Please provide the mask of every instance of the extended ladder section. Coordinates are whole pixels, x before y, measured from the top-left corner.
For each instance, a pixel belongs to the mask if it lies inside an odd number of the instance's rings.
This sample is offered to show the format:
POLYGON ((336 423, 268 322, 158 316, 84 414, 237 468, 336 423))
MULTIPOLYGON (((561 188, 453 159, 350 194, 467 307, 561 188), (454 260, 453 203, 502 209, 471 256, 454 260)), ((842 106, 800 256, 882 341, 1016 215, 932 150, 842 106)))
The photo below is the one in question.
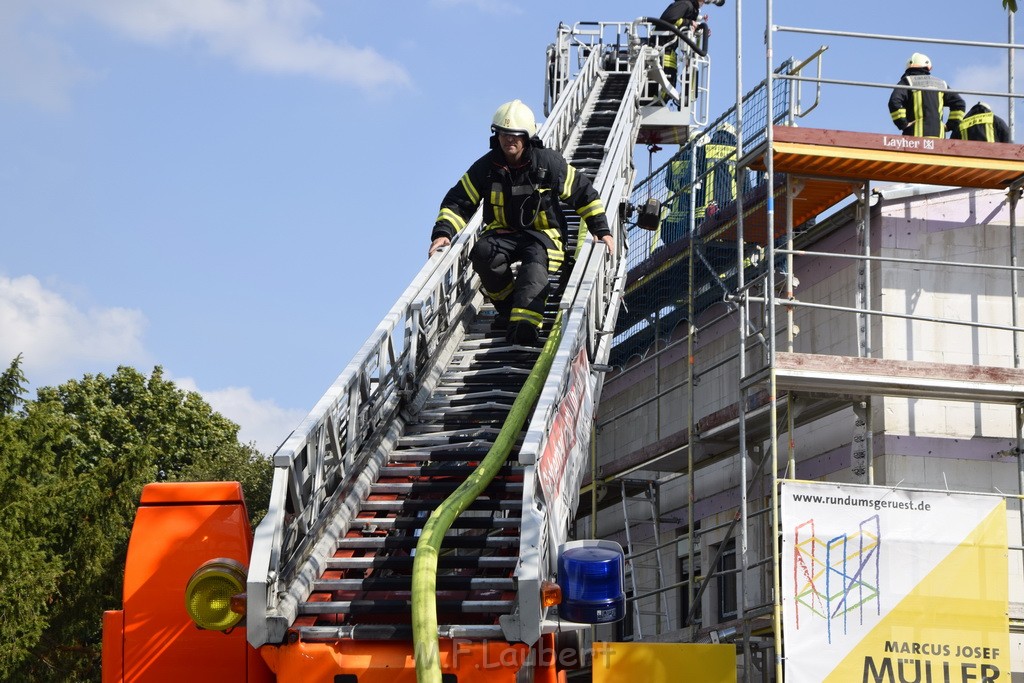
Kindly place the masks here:
MULTIPOLYGON (((481 227, 479 212, 448 250, 430 259, 338 379, 274 455, 274 480, 269 512, 257 530, 248 579, 247 637, 254 646, 284 642, 410 638, 410 578, 417 538, 427 517, 468 475, 490 449, 540 351, 507 344, 503 332, 490 331, 494 310, 483 298, 468 259, 481 227)), ((633 151, 641 126, 639 110, 653 48, 638 46, 631 60, 608 59, 631 41, 631 24, 622 24, 612 47, 599 37, 587 45, 577 40, 579 71, 565 82, 539 135, 548 147, 558 150, 595 182, 619 248, 613 256, 576 221, 570 241, 570 270, 555 278, 541 338, 546 337, 557 315, 561 317, 562 340, 534 408, 500 473, 448 532, 442 547, 437 584, 438 628, 440 636, 533 643, 559 623, 540 603, 541 581, 554 579, 559 546, 566 541, 590 451, 592 421, 617 313, 624 272, 622 217, 633 185, 633 151)))

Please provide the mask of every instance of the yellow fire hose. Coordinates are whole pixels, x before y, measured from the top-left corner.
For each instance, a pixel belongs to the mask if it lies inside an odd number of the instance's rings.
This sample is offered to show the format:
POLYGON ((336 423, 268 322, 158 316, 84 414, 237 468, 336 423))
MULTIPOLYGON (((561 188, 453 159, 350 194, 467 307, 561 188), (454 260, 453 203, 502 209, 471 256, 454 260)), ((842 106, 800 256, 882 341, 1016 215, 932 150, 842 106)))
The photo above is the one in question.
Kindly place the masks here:
POLYGON ((505 463, 526 420, 541 390, 551 366, 562 335, 562 312, 560 311, 538 359, 514 402, 509 414, 493 445, 474 471, 429 517, 417 543, 412 576, 411 593, 414 658, 418 683, 442 683, 442 677, 439 656, 439 641, 437 626, 436 586, 438 559, 444 535, 459 515, 476 499, 505 463))

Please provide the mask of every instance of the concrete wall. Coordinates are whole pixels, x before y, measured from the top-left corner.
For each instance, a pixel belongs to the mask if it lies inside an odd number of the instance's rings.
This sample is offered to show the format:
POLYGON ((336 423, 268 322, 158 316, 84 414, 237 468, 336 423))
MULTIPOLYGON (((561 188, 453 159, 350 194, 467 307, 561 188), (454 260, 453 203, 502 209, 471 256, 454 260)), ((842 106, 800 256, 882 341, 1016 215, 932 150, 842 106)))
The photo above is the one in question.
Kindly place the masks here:
MULTIPOLYGON (((881 206, 879 223, 881 255, 907 259, 1008 265, 1010 252, 1009 211, 1003 193, 955 191, 881 206)), ((884 263, 878 270, 880 304, 884 311, 938 319, 951 319, 1003 325, 1012 324, 1010 275, 1006 272, 949 266, 884 263)), ((880 320, 882 352, 886 358, 974 365, 1013 367, 1012 335, 1007 331, 891 317, 880 320)), ((938 435, 955 438, 1005 437, 1014 435, 1013 410, 1007 406, 886 398, 881 416, 886 434, 938 435)))

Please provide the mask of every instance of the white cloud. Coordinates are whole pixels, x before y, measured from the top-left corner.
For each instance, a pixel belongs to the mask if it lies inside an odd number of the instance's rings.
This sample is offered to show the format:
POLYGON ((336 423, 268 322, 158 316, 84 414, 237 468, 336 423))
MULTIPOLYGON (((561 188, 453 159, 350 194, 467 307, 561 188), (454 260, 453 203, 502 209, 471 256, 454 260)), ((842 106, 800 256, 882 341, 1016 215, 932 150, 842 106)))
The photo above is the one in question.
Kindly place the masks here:
MULTIPOLYGON (((953 90, 968 89, 973 91, 996 92, 1007 92, 1007 66, 1005 60, 1001 63, 977 64, 958 67, 947 81, 953 90)), ((1007 110, 1006 99, 985 95, 963 94, 968 110, 980 100, 987 102, 996 113, 1005 117, 1007 110)))
POLYGON ((246 69, 268 73, 313 77, 367 89, 407 86, 412 82, 404 67, 369 48, 361 48, 314 33, 309 26, 320 17, 320 10, 312 0, 52 0, 46 4, 22 0, 3 0, 0 4, 0 93, 7 97, 27 101, 45 109, 58 109, 66 104, 72 86, 92 76, 91 70, 76 62, 75 56, 62 38, 62 33, 84 19, 97 22, 108 30, 138 43, 160 46, 196 46, 246 69))
MULTIPOLYGON (((141 311, 122 308, 97 308, 84 311, 59 293, 49 289, 33 276, 11 277, 0 275, 0 366, 6 367, 19 353, 23 354, 22 370, 32 386, 56 385, 86 373, 111 373, 120 365, 132 365, 145 372, 153 363, 142 342, 146 321, 141 311)), ((254 442, 260 451, 269 456, 306 414, 303 410, 282 408, 272 401, 255 399, 250 388, 199 389, 194 378, 172 379, 183 390, 199 392, 213 408, 240 426, 239 438, 244 443, 254 442)))
POLYGON ((229 387, 224 389, 208 390, 200 389, 192 378, 178 378, 173 380, 180 389, 199 392, 212 408, 240 426, 239 440, 244 443, 255 442, 257 449, 267 455, 271 455, 281 443, 299 423, 306 413, 300 410, 282 408, 272 401, 255 399, 249 387, 229 387))
POLYGON ((410 81, 408 74, 400 65, 386 59, 373 50, 353 47, 343 42, 336 42, 308 31, 307 25, 320 16, 320 9, 310 0, 205 0, 199 1, 167 0, 66 0, 81 11, 131 39, 148 44, 197 43, 243 67, 274 73, 307 75, 368 88, 390 85, 407 85, 410 81))
POLYGON ((60 383, 80 373, 83 367, 89 368, 86 372, 108 372, 119 364, 147 364, 149 357, 143 348, 142 338, 146 320, 140 311, 123 308, 98 308, 82 311, 60 294, 45 287, 33 275, 12 278, 0 275, 0 364, 5 365, 20 353, 24 354, 22 369, 29 381, 36 386, 60 383))
POLYGON ((68 108, 70 93, 75 86, 95 78, 95 73, 79 64, 71 50, 28 19, 28 6, 19 0, 0 1, 0 93, 7 99, 26 102, 44 111, 62 111, 68 108))

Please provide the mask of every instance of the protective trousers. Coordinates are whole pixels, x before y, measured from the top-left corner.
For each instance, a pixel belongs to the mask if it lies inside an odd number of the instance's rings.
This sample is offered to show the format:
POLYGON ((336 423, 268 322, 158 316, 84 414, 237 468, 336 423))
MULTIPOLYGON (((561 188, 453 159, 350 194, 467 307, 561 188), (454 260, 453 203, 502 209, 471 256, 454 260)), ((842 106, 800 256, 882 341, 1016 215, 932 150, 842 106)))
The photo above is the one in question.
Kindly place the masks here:
POLYGON ((493 303, 499 316, 507 318, 510 323, 527 323, 539 329, 543 321, 544 306, 549 290, 547 247, 538 236, 528 231, 503 232, 489 231, 479 238, 470 255, 473 266, 481 280, 484 293, 493 303), (513 276, 512 265, 516 262, 520 263, 517 275, 513 276))

